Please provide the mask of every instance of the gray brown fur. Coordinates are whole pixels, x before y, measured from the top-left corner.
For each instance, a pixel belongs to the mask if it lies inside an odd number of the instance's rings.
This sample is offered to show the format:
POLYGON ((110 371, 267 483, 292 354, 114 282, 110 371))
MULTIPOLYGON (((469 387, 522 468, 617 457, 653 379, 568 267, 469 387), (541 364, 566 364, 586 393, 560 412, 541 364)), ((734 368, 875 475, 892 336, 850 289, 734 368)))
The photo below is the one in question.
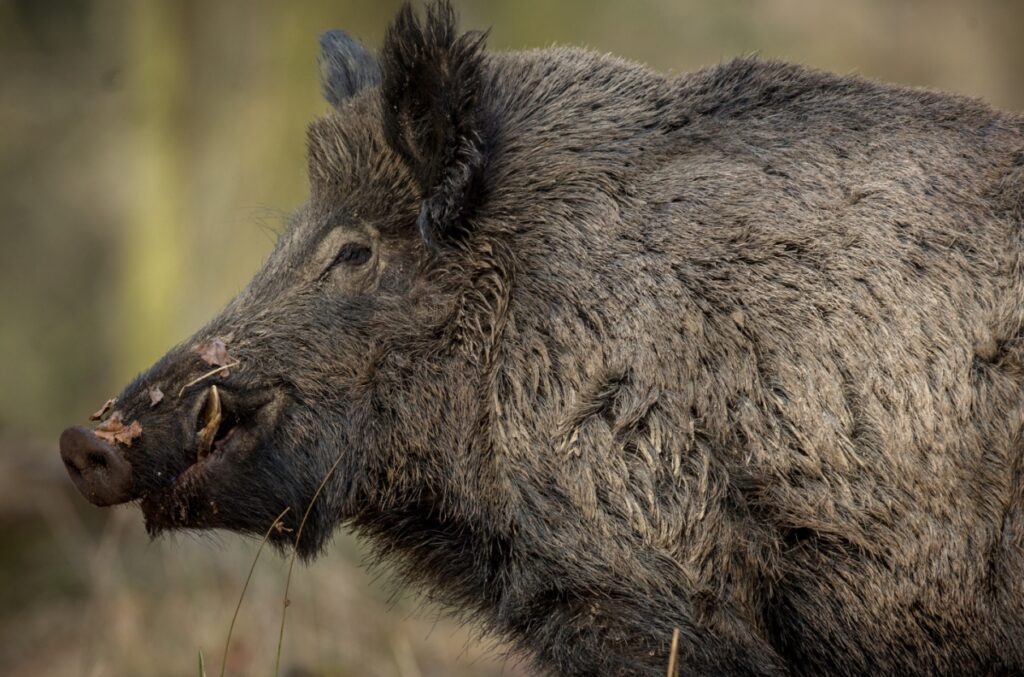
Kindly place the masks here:
POLYGON ((964 98, 744 58, 675 78, 579 48, 488 54, 477 36, 458 36, 448 7, 438 5, 423 23, 405 9, 382 47, 380 88, 372 78, 309 129, 311 197, 251 285, 210 325, 130 386, 119 400, 147 431, 128 453, 151 528, 213 526, 260 533, 285 506, 296 521, 338 453, 341 463, 313 512, 300 551, 316 554, 339 523, 351 526, 413 582, 509 641, 542 670, 563 675, 663 675, 673 628, 681 629, 680 674, 1018 674, 1024 672, 1024 361, 1024 119, 964 98), (220 335, 243 367, 220 381, 226 391, 275 393, 255 418, 264 427, 243 454, 216 459, 184 485, 166 489, 166 478, 186 470, 199 393, 151 410, 143 395, 151 383, 184 383, 204 369, 189 346, 220 335), (339 247, 353 241, 371 247, 369 261, 326 269, 339 247))

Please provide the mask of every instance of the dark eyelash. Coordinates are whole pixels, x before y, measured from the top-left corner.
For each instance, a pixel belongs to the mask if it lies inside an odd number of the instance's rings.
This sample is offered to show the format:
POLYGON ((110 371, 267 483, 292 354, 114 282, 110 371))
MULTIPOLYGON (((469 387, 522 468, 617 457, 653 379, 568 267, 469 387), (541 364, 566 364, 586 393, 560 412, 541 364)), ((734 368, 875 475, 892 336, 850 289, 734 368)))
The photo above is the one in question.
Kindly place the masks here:
POLYGON ((321 275, 322 278, 335 267, 340 264, 355 265, 360 265, 368 261, 372 255, 372 250, 368 246, 357 243, 350 242, 343 245, 321 275))

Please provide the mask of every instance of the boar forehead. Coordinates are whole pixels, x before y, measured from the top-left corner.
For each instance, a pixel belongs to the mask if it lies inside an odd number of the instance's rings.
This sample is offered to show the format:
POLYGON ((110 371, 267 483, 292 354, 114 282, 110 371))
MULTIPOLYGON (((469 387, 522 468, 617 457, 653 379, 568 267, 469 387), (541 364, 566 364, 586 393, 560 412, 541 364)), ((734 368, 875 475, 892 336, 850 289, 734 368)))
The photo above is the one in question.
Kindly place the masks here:
MULTIPOLYGON (((385 235, 409 235, 408 227, 414 221, 420 196, 406 166, 388 145, 383 135, 378 94, 376 89, 357 95, 348 103, 311 124, 307 130, 308 170, 310 182, 311 207, 309 215, 324 219, 342 217, 370 220, 385 235)), ((329 227, 337 224, 320 224, 329 227)))
POLYGON ((310 200, 293 214, 278 239, 273 252, 236 303, 273 293, 279 293, 310 275, 310 267, 316 265, 315 254, 321 241, 337 228, 361 229, 365 224, 371 226, 385 240, 407 244, 414 236, 413 226, 420 197, 404 165, 387 145, 383 137, 379 117, 379 103, 372 94, 361 94, 348 103, 311 124, 307 131, 310 190, 310 200))

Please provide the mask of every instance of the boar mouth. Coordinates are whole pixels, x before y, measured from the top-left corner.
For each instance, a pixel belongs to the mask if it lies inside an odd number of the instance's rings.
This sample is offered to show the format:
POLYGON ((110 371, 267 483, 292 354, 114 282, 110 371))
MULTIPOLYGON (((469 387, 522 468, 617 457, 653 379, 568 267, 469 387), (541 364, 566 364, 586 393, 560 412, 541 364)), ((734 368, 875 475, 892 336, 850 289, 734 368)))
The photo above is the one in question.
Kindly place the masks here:
POLYGON ((201 528, 221 526, 218 517, 220 507, 212 496, 218 484, 230 476, 233 469, 259 448, 274 429, 283 408, 283 396, 271 393, 235 393, 212 384, 206 391, 194 423, 192 439, 185 452, 183 470, 175 476, 142 494, 140 503, 147 529, 153 535, 171 528, 201 528))

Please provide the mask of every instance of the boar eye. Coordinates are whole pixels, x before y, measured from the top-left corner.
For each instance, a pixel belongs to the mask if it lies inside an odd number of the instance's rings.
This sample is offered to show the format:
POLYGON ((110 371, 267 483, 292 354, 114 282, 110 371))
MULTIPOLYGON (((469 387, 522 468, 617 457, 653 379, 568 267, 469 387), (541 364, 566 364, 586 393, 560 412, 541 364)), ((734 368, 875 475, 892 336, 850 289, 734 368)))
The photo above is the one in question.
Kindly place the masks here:
POLYGON ((369 246, 354 242, 348 242, 343 245, 322 274, 325 275, 338 265, 344 265, 355 266, 363 264, 371 258, 372 252, 369 246))

